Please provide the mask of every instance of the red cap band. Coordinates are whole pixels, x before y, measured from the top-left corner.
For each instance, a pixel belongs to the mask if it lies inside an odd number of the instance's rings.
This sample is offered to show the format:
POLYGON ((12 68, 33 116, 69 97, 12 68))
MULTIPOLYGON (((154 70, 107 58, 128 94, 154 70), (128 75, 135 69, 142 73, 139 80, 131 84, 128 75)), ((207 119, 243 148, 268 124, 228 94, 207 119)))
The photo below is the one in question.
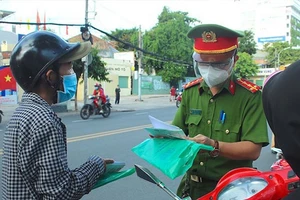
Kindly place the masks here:
POLYGON ((222 38, 217 38, 217 41, 213 42, 205 42, 204 43, 203 38, 195 38, 194 41, 194 51, 198 53, 225 53, 233 50, 237 48, 238 46, 238 39, 237 37, 227 38, 229 37, 224 38, 220 37, 222 38))

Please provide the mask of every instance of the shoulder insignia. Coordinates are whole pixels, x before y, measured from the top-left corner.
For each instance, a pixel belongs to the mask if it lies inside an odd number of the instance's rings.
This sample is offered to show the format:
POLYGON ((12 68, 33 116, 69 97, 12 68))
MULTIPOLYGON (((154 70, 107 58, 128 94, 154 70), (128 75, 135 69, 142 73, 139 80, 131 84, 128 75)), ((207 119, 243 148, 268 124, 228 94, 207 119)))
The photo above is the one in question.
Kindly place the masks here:
POLYGON ((253 93, 254 93, 260 90, 261 88, 261 87, 255 84, 248 80, 241 78, 236 80, 237 84, 241 85, 243 87, 253 93))
POLYGON ((184 89, 187 89, 199 84, 203 81, 203 80, 202 76, 201 78, 198 78, 188 83, 183 86, 184 89))

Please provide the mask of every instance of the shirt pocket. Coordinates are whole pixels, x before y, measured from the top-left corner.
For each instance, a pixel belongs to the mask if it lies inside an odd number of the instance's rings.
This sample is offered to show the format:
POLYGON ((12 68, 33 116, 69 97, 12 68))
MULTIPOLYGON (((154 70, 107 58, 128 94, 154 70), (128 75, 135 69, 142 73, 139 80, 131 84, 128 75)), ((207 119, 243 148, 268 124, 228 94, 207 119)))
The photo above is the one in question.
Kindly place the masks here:
POLYGON ((193 137, 200 133, 199 126, 202 119, 202 115, 189 115, 185 122, 186 126, 187 124, 188 129, 188 133, 190 137, 193 137))
POLYGON ((237 123, 228 123, 224 124, 220 123, 217 123, 214 128, 215 132, 213 139, 219 140, 225 142, 235 142, 240 141, 241 135, 240 130, 241 124, 237 123))

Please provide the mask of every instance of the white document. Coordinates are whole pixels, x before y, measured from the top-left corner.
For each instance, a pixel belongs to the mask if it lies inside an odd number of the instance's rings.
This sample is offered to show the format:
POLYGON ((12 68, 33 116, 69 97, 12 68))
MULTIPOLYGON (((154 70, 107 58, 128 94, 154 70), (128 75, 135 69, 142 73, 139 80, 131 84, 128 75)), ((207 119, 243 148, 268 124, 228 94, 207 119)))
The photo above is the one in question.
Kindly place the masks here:
POLYGON ((184 134, 183 130, 178 127, 164 122, 153 117, 149 115, 149 118, 152 124, 153 128, 144 128, 152 135, 158 137, 176 138, 185 139, 186 137, 185 132, 184 134))

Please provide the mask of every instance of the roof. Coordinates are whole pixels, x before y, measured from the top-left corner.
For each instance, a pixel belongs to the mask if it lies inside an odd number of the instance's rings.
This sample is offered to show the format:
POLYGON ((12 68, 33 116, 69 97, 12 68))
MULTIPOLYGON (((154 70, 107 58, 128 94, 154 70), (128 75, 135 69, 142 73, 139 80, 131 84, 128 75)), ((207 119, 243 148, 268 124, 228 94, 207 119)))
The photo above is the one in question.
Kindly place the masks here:
MULTIPOLYGON (((114 48, 114 44, 113 44, 102 39, 93 35, 92 36, 93 40, 93 44, 92 47, 95 48, 99 49, 99 56, 105 58, 112 58, 114 57, 114 53, 119 52, 119 51, 114 48)), ((69 42, 82 42, 81 34, 80 34, 68 39, 69 42)))

